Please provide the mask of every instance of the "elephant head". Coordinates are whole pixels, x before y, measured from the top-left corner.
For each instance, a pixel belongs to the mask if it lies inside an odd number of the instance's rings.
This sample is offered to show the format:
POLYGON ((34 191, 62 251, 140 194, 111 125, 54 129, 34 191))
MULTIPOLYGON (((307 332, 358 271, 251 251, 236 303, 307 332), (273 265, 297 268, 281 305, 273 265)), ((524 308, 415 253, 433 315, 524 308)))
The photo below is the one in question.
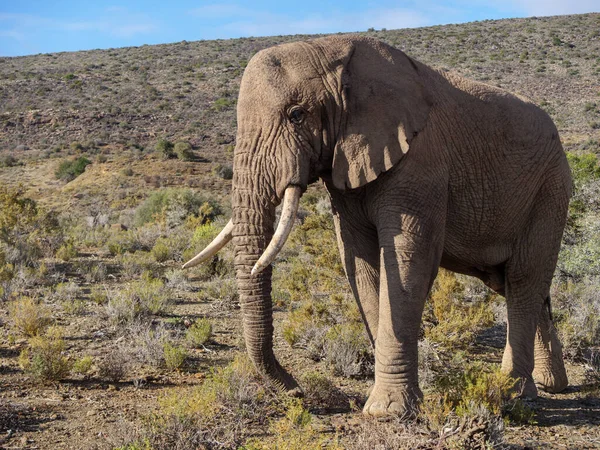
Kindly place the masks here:
POLYGON ((188 267, 206 260, 232 239, 235 246, 235 267, 242 311, 246 346, 250 357, 259 370, 285 389, 294 390, 298 385, 277 362, 272 347, 271 263, 284 244, 294 222, 300 197, 310 183, 322 177, 332 189, 344 190, 359 189, 393 167, 411 147, 412 140, 426 125, 431 103, 427 98, 417 63, 401 52, 377 41, 359 37, 335 36, 312 41, 287 44, 260 51, 251 59, 242 78, 237 109, 238 123, 232 192, 232 219, 214 242, 184 267, 188 267), (283 208, 278 227, 274 232, 275 209, 283 201, 283 208))

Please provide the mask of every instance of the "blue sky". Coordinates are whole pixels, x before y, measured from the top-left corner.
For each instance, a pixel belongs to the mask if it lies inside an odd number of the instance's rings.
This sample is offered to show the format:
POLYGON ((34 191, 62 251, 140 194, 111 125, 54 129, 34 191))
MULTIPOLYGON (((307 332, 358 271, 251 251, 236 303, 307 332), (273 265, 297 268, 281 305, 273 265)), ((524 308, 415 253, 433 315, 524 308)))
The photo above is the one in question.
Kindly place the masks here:
POLYGON ((306 0, 300 1, 278 0, 246 1, 234 0, 221 2, 211 1, 97 0, 93 2, 82 1, 0 0, 0 56, 17 56, 31 54, 143 45, 195 40, 270 35, 362 31, 371 27, 392 29, 467 22, 476 20, 583 13, 600 11, 600 0, 426 0, 402 1, 306 0))

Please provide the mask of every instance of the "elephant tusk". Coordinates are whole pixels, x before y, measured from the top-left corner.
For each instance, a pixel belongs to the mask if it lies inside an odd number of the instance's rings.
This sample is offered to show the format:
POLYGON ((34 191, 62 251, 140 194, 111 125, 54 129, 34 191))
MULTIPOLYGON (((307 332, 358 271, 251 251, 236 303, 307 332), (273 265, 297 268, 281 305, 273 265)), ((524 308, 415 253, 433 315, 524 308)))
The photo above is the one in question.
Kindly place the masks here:
POLYGON ((279 223, 271 241, 265 251, 254 266, 251 272, 252 275, 259 273, 265 268, 273 262, 285 243, 293 227, 298 209, 300 196, 302 194, 300 186, 289 186, 286 190, 284 194, 283 204, 281 216, 279 223))
POLYGON ((231 219, 213 241, 203 250, 193 258, 184 264, 181 269, 183 269, 196 266, 212 257, 229 242, 230 242, 232 238, 233 223, 231 219))

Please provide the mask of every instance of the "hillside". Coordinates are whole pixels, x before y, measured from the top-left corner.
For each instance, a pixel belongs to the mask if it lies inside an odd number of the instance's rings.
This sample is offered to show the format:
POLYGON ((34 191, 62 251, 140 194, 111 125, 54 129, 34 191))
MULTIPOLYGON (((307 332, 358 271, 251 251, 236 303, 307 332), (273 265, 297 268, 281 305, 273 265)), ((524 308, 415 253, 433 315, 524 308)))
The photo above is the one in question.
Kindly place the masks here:
POLYGON ((78 449, 83 448, 135 450, 187 448, 305 449, 600 448, 600 163, 600 14, 581 15, 492 21, 401 30, 372 30, 362 33, 388 42, 421 62, 527 96, 549 113, 557 125, 574 174, 575 193, 552 292, 556 322, 565 349, 571 386, 559 395, 542 394, 538 401, 503 400, 510 382, 497 372, 506 334, 505 301, 473 279, 441 271, 424 314, 419 366, 425 399, 423 416, 411 423, 368 421, 359 413, 373 375, 373 355, 338 257, 330 208, 322 186, 315 185, 303 196, 298 222, 275 265, 273 287, 277 355, 305 388, 305 401, 283 398, 266 389, 243 357, 244 348, 230 248, 212 263, 184 273, 180 264, 208 243, 230 216, 231 169, 236 129, 235 111, 240 79, 251 56, 264 48, 313 36, 285 36, 192 42, 0 59, 0 448, 78 449), (78 176, 65 173, 76 158, 88 165, 78 176), (179 157, 164 157, 169 144, 179 144, 179 157))

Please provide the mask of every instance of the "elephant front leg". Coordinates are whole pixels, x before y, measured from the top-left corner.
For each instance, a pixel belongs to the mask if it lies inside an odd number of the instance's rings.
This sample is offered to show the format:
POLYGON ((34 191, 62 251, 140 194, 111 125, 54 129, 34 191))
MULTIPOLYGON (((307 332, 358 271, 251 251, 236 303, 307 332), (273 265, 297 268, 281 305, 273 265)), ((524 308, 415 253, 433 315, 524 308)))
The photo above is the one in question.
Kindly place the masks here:
POLYGON ((418 382, 418 338, 424 302, 438 270, 442 247, 441 242, 434 234, 416 235, 405 231, 394 234, 380 234, 381 250, 381 263, 379 317, 375 350, 375 384, 364 407, 364 413, 377 416, 392 414, 409 417, 417 412, 422 395, 418 382))

